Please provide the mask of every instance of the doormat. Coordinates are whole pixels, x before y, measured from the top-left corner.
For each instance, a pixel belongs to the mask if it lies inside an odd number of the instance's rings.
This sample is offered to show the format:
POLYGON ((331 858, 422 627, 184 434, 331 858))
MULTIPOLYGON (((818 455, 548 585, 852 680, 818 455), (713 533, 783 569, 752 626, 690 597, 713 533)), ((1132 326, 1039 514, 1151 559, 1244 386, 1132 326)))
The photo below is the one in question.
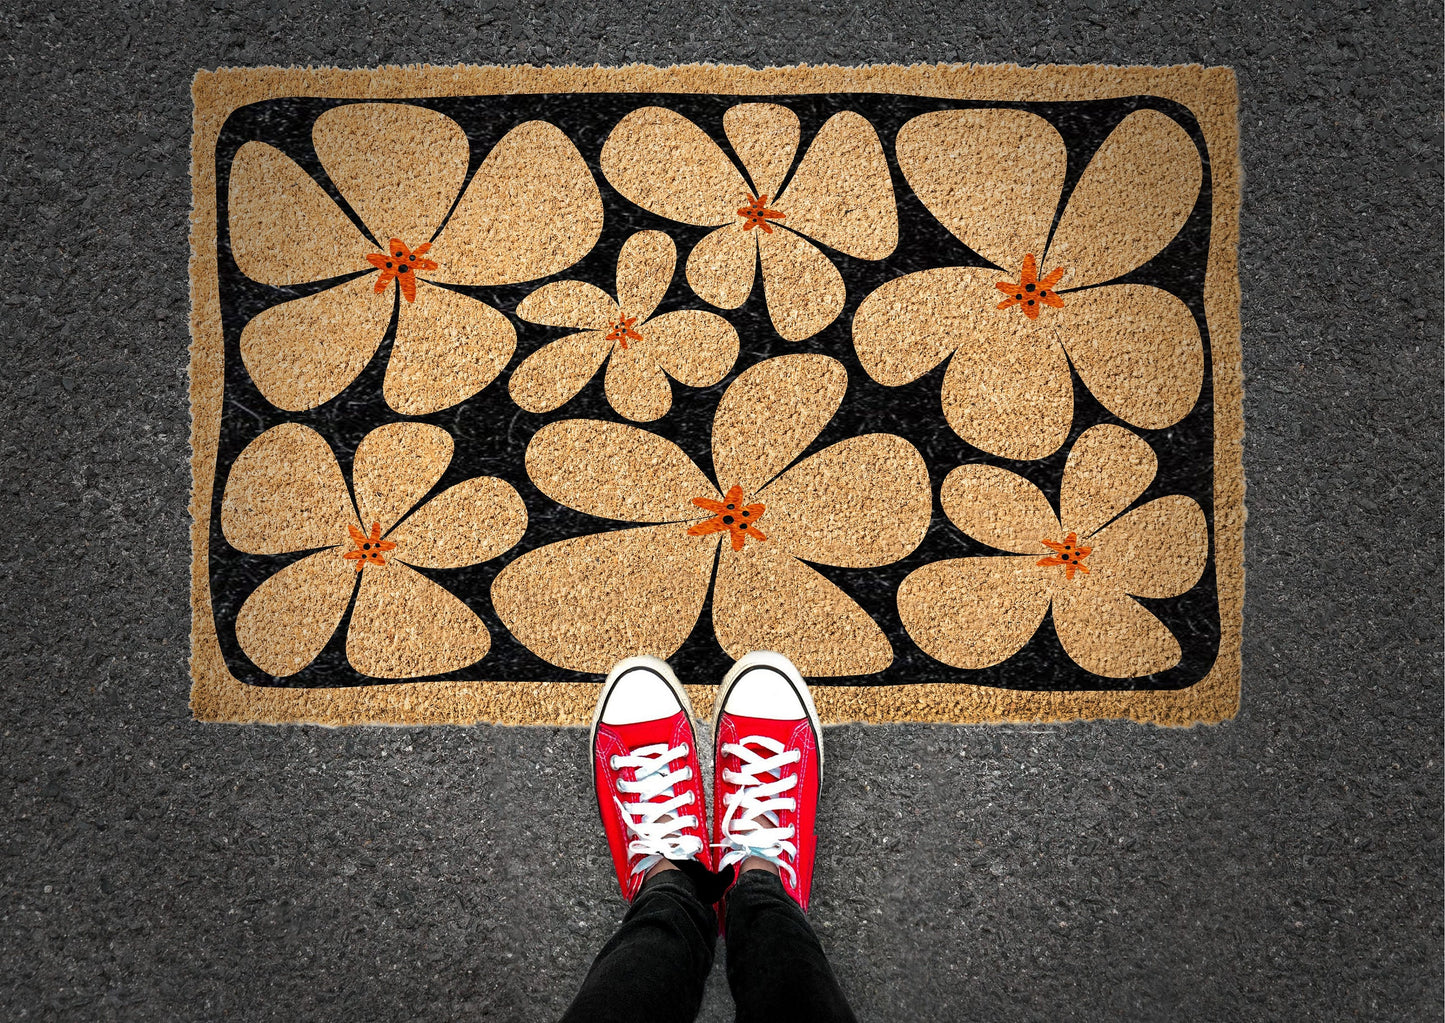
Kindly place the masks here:
POLYGON ((192 175, 192 711, 200 720, 241 722, 581 724, 589 720, 601 675, 620 657, 646 652, 670 659, 702 714, 731 660, 754 648, 784 652, 809 678, 826 721, 988 722, 1118 718, 1172 725, 1223 721, 1238 710, 1243 562, 1242 394, 1236 257, 1239 186, 1235 80, 1229 69, 939 66, 629 68, 226 69, 196 76, 192 175))

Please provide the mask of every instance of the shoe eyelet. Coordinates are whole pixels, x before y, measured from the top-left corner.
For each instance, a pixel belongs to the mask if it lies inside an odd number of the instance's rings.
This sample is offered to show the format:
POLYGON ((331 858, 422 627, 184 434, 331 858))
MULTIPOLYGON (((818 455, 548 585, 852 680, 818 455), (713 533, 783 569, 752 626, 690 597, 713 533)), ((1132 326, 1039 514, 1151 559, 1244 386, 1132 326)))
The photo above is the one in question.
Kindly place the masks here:
POLYGON ((688 755, 690 752, 690 745, 684 742, 681 746, 681 751, 683 755, 688 755))
POLYGON ((614 771, 618 769, 617 759, 618 759, 616 755, 612 755, 609 760, 609 764, 610 768, 614 771))

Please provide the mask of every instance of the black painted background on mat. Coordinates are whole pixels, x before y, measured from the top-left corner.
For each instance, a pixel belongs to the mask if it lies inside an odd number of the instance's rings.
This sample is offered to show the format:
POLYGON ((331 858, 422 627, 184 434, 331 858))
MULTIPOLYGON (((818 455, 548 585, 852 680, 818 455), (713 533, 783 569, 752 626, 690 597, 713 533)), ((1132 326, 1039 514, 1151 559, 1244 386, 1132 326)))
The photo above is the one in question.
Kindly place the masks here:
MULTIPOLYGON (((672 381, 673 407, 661 420, 639 426, 671 438, 711 476, 710 429, 718 400, 736 375, 765 358, 796 352, 818 352, 840 360, 848 371, 848 391, 836 416, 800 458, 860 432, 890 432, 910 440, 926 459, 935 496, 929 533, 913 554, 890 566, 870 569, 815 568, 852 596, 888 634, 896 656, 887 670, 873 675, 817 679, 830 685, 956 682, 1026 690, 1178 689, 1199 681, 1214 665, 1220 632, 1213 554, 1213 364, 1203 304, 1212 194, 1207 151, 1194 118, 1179 104, 1147 97, 1062 104, 994 104, 875 94, 839 94, 763 97, 621 94, 561 94, 418 100, 458 121, 471 141, 470 175, 505 133, 526 120, 542 119, 560 127, 580 149, 602 193, 605 220, 600 240, 580 262, 551 277, 500 288, 455 288, 503 310, 517 328, 517 349, 504 372, 472 399, 429 416, 401 417, 385 403, 381 391, 396 319, 368 367, 338 397, 314 409, 293 413, 275 408, 257 391, 239 357, 239 337, 250 317, 279 302, 319 291, 349 277, 283 289, 246 279, 230 257, 227 206, 230 164, 238 147, 253 139, 275 145, 310 172, 344 210, 349 209, 317 161, 310 140, 314 119, 341 101, 286 99, 253 104, 231 115, 217 145, 219 277, 226 364, 224 403, 211 517, 210 566, 212 601, 221 648, 233 675, 250 684, 301 687, 387 684, 354 672, 344 654, 350 610, 324 651, 303 671, 279 680, 260 671, 240 652, 234 622, 243 601, 264 579, 308 552, 258 557, 231 549, 220 532, 220 503, 229 469, 240 452, 263 431, 284 422, 304 423, 328 439, 349 482, 351 458, 362 437, 382 424, 409 417, 445 428, 457 442, 453 460, 429 497, 473 475, 495 475, 513 484, 527 506, 528 528, 520 544, 493 561, 456 570, 419 570, 453 592, 481 616, 493 638, 487 657, 453 673, 396 681, 589 679, 593 676, 558 668, 536 657, 509 634, 492 609, 490 587, 499 571, 522 553, 565 538, 635 525, 605 521, 558 505, 533 487, 522 465, 526 444, 544 423, 591 417, 627 423, 607 404, 601 370, 568 404, 541 416, 517 408, 506 391, 511 372, 533 351, 569 330, 529 324, 512 315, 519 301, 548 280, 586 279, 613 295, 617 252, 631 233, 649 229, 666 231, 678 245, 678 270, 658 311, 710 307, 691 292, 683 273, 686 256, 707 231, 655 216, 619 196, 602 175, 598 158, 604 140, 620 118, 640 105, 663 104, 694 120, 731 154, 722 126, 723 112, 741 100, 766 100, 790 106, 803 122, 796 164, 825 120, 840 110, 856 110, 874 123, 888 157, 900 220, 898 249, 884 261, 857 260, 824 247, 848 286, 845 309, 829 328, 799 344, 782 340, 771 327, 759 274, 748 302, 735 311, 717 310, 738 328, 742 350, 733 371, 711 388, 692 389, 672 381), (1170 429, 1149 431, 1122 424, 1147 439, 1159 457, 1159 472, 1138 503, 1176 492, 1196 498, 1210 523, 1211 555, 1200 583, 1179 598, 1141 601, 1180 639, 1184 657, 1169 671, 1130 680, 1105 679, 1085 672, 1064 653, 1047 618, 1025 648, 999 666, 975 671, 952 668, 929 657, 914 644, 898 620, 895 596, 900 581, 919 566, 943 559, 996 553, 959 532, 941 511, 936 495, 949 471, 969 461, 1002 465, 1036 483, 1056 506, 1063 463, 1076 437, 1092 425, 1121 422, 1096 402, 1075 375, 1075 417, 1068 440, 1053 456, 1032 462, 999 459, 971 447, 955 434, 941 414, 940 389, 947 361, 908 386, 888 389, 866 375, 854 355, 850 326, 858 303, 880 285, 902 274, 943 265, 990 265, 951 236, 911 193, 894 157, 893 141, 905 121, 931 110, 1012 105, 1038 113, 1058 128, 1069 148, 1065 201, 1096 148, 1130 111, 1150 106, 1170 115, 1191 134, 1204 160, 1205 178, 1195 210, 1177 237, 1159 256, 1119 281, 1155 285, 1181 297, 1199 323, 1206 351, 1203 391, 1190 415, 1170 429)), ((727 661, 712 631, 710 593, 693 632, 672 660, 683 678, 713 679, 727 661)))

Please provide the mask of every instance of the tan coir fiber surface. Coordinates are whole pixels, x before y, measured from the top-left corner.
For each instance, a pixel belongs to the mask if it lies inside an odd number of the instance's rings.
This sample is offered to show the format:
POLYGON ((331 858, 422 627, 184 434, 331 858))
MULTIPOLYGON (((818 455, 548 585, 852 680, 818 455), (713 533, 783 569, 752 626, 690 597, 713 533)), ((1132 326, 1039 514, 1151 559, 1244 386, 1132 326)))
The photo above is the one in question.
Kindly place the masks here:
MULTIPOLYGON (((327 723, 586 723, 609 659, 637 651, 673 656, 686 680, 715 680, 745 648, 782 648, 810 675, 825 720, 987 722, 1112 717, 1175 725, 1224 720, 1238 709, 1243 510, 1241 382, 1236 257, 1239 184, 1234 76, 1225 69, 942 67, 857 68, 395 68, 372 71, 253 69, 198 74, 193 152, 193 712, 203 720, 327 723), (676 110, 638 102, 583 132, 519 113, 485 139, 460 108, 420 106, 429 99, 593 94, 612 100, 638 93, 677 94, 676 110), (295 98, 362 101, 296 109, 302 143, 256 137, 219 150, 227 117, 248 104, 295 98), (1179 257, 1181 231, 1203 240, 1197 296, 1150 272, 1179 257), (462 413, 516 424, 507 449, 483 450, 462 413), (1071 119, 1071 104, 1122 98, 1096 131, 1071 119), (244 388, 265 429, 240 426, 225 404, 244 388), (927 231, 933 259, 889 269, 927 231), (721 520, 730 501, 753 513, 753 535, 721 520), (712 121, 685 97, 728 96, 712 121), (620 228, 605 181, 637 220, 620 228), (1062 192, 1070 152, 1089 167, 1062 192), (385 159, 408 146, 426 159, 385 159)), ((688 686, 700 714, 710 706, 712 686, 688 686)))

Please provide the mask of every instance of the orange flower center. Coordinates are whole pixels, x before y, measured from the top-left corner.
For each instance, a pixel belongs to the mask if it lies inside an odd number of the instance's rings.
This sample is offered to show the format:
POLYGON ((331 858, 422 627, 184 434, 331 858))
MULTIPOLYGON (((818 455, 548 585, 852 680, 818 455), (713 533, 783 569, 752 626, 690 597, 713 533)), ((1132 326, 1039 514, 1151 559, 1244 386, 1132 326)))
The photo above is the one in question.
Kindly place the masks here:
POLYGON ((424 270, 437 270, 438 264, 433 260, 422 257, 431 248, 430 243, 425 243, 412 250, 399 239, 393 238, 389 240, 387 253, 371 253, 366 258, 369 263, 381 271, 374 289, 374 293, 382 293, 393 280, 397 281, 403 297, 409 302, 415 302, 416 287, 415 272, 424 270))
POLYGON ((629 340, 640 341, 644 340, 643 336, 634 329, 638 316, 628 318, 623 314, 613 326, 605 339, 611 342, 619 342, 622 349, 627 349, 629 340))
POLYGON ((1087 574, 1091 571, 1082 561, 1091 554, 1093 548, 1089 546, 1079 546, 1076 532, 1070 532, 1062 543, 1042 538, 1041 543, 1056 553, 1037 562, 1038 566, 1064 566, 1067 580, 1073 580, 1076 570, 1087 574))
POLYGON ((1018 283, 1000 281, 994 286, 1007 297, 996 306, 1000 310, 1018 306, 1031 321, 1037 319, 1043 306, 1061 308, 1064 304, 1062 298, 1053 290, 1066 271, 1061 266, 1040 280, 1037 275, 1037 264, 1033 253, 1024 256, 1018 283))
POLYGON ((750 537, 758 541, 766 541, 767 537, 758 530, 757 523, 765 511, 765 505, 760 503, 746 504, 743 499, 743 492, 740 485, 734 485, 727 493, 723 501, 704 497, 694 498, 693 503, 697 506, 714 513, 712 518, 696 523, 688 529, 688 535, 701 536, 726 531, 730 533, 733 551, 743 551, 746 539, 750 537))
POLYGON ((737 214, 745 219, 744 230, 750 230, 755 227, 761 227, 765 233, 772 233, 772 228, 766 221, 785 219, 785 214, 776 210, 767 208, 768 198, 766 194, 755 196, 749 195, 748 204, 737 210, 737 214))
POLYGON ((348 560, 356 560, 356 571, 360 572, 364 564, 383 566, 387 563, 381 553, 395 549, 398 544, 390 541, 382 540, 379 522, 373 522, 370 536, 348 523, 347 528, 355 548, 344 552, 343 557, 348 560))

